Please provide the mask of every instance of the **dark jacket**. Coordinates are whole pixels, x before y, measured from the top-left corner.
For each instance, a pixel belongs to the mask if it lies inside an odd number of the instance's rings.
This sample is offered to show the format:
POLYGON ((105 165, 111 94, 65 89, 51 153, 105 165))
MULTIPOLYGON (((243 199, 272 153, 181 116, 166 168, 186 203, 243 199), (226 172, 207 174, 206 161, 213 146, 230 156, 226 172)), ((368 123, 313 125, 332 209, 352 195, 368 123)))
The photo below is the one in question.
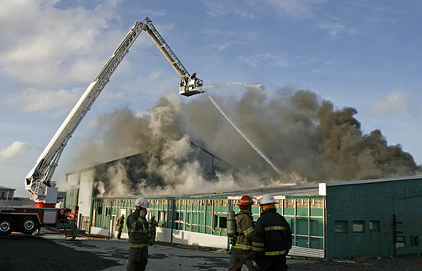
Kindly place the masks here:
POLYGON ((282 255, 286 256, 292 245, 292 236, 289 224, 283 216, 276 212, 276 209, 272 208, 263 212, 257 221, 255 227, 253 237, 253 261, 259 263, 264 257, 268 257, 282 255))
POLYGON ((149 246, 151 237, 150 237, 148 224, 144 217, 141 216, 140 211, 136 209, 132 214, 127 217, 127 225, 129 237, 129 248, 143 248, 149 246))

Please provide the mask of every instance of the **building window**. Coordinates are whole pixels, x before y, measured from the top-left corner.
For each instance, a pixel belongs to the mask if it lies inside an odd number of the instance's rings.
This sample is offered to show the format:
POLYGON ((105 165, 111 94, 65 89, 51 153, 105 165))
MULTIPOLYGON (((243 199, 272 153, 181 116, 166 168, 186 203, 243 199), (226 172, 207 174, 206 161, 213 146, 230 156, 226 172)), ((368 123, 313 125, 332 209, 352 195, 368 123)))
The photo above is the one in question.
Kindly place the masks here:
POLYGON ((106 214, 104 215, 109 216, 111 215, 111 208, 110 207, 106 207, 106 214))
POLYGON ((98 214, 101 215, 102 215, 102 211, 103 209, 100 205, 98 208, 98 214))
POLYGON ((396 244, 395 242, 396 248, 402 248, 406 246, 405 243, 405 237, 403 236, 397 236, 396 239, 396 244))
POLYGON ((353 221, 353 232, 356 233, 363 233, 364 231, 364 221, 353 221))
POLYGON ((380 221, 369 221, 369 231, 372 233, 379 233, 380 231, 380 221))
POLYGON ((219 217, 219 227, 222 228, 227 228, 227 217, 219 217))
POLYGON ((419 244, 419 237, 417 236, 410 236, 410 242, 411 240, 410 246, 418 246, 419 244))
POLYGON ((160 223, 161 222, 166 222, 166 212, 160 211, 158 213, 160 223))
POLYGON ((343 233, 347 234, 348 230, 348 222, 347 220, 343 221, 339 220, 337 221, 335 221, 335 233, 341 233, 339 234, 343 233))

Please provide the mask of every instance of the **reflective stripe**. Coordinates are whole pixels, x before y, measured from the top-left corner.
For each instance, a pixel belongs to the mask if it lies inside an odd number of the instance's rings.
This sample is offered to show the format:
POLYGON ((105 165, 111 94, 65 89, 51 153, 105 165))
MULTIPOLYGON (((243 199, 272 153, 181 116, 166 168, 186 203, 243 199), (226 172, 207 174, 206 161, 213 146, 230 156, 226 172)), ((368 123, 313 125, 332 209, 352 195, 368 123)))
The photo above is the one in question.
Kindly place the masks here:
POLYGON ((247 229, 244 233, 245 235, 249 235, 248 234, 253 232, 254 231, 253 227, 251 227, 247 229))
POLYGON ((264 247, 264 243, 254 242, 251 244, 254 246, 260 247, 264 247))
POLYGON ((130 229, 130 230, 127 231, 129 232, 133 232, 136 233, 134 232, 139 233, 149 233, 149 231, 147 230, 134 230, 130 229))
POLYGON ((252 246, 249 245, 235 244, 233 247, 244 250, 252 250, 252 246))
POLYGON ((129 243, 129 247, 132 248, 144 248, 149 246, 149 244, 133 244, 129 243))
POLYGON ((286 250, 282 250, 284 251, 275 251, 265 252, 265 255, 268 256, 273 256, 282 255, 286 254, 286 250))
POLYGON ((264 251, 264 248, 254 247, 253 246, 252 250, 255 251, 259 252, 264 251))
POLYGON ((282 230, 287 231, 288 229, 287 227, 283 226, 269 226, 264 228, 265 231, 278 230, 282 230))

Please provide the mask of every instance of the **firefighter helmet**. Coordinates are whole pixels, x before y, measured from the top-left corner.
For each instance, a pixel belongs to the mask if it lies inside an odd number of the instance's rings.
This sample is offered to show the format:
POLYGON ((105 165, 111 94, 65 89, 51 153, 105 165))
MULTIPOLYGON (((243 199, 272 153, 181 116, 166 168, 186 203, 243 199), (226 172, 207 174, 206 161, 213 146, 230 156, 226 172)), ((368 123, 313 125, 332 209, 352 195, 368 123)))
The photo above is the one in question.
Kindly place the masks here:
POLYGON ((247 195, 243 195, 245 196, 242 196, 238 204, 240 206, 246 206, 253 205, 254 201, 253 203, 253 198, 247 195))
POLYGON ((271 204, 277 204, 276 200, 274 198, 271 194, 265 194, 260 200, 260 205, 271 204))
POLYGON ((152 214, 151 219, 155 219, 155 215, 153 215, 152 214))
POLYGON ((133 205, 136 206, 138 206, 142 208, 150 208, 150 204, 148 200, 146 198, 142 197, 140 198, 138 198, 133 205))

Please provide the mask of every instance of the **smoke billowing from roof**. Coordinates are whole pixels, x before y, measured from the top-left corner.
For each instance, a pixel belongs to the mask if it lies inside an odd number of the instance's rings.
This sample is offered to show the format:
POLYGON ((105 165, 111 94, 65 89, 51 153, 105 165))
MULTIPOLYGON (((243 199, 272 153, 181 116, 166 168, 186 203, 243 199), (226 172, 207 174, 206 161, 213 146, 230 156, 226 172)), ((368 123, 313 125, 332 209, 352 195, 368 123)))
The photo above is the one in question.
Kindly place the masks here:
POLYGON ((415 174, 418 168, 410 154, 403 151, 400 145, 389 146, 379 130, 375 130, 368 134, 363 134, 358 120, 353 117, 358 111, 349 107, 336 109, 332 103, 322 99, 310 91, 282 89, 276 94, 269 95, 263 87, 259 85, 246 87, 246 91, 239 100, 223 98, 213 95, 213 98, 248 139, 264 153, 281 172, 277 173, 231 125, 205 95, 198 96, 187 104, 177 95, 172 93, 167 97, 159 99, 147 115, 138 116, 128 108, 117 109, 113 112, 98 119, 98 131, 96 135, 102 136, 101 140, 95 141, 82 146, 78 167, 85 168, 94 164, 136 154, 129 162, 119 162, 104 170, 98 182, 103 196, 113 196, 186 194, 202 192, 216 192, 244 187, 253 187, 294 183, 341 181, 395 177, 415 174), (206 176, 197 158, 197 150, 192 148, 191 141, 197 143, 236 168, 219 172, 212 179, 206 176), (108 184, 104 187, 102 182, 107 179, 108 184), (129 166, 131 176, 127 176, 129 166))

